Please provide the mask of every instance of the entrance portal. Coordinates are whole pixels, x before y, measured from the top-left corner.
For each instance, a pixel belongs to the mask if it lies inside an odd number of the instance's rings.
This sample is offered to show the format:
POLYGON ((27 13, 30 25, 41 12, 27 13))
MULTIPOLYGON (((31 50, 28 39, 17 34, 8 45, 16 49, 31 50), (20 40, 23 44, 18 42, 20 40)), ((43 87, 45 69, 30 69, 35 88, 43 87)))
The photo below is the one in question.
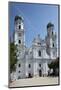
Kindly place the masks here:
POLYGON ((40 68, 39 73, 40 78, 42 76, 42 72, 40 68))
POLYGON ((29 73, 28 76, 30 79, 32 77, 31 73, 29 73))

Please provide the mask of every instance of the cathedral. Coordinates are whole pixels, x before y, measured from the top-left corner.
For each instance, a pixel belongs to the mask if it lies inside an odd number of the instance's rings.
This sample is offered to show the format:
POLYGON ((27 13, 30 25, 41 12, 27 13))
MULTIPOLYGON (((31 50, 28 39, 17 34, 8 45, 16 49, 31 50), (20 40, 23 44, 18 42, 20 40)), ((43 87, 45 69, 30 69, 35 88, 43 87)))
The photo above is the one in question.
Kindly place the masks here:
POLYGON ((14 74, 10 76, 12 76, 13 77, 10 77, 15 79, 15 80, 19 79, 28 78, 35 77, 48 76, 48 73, 49 69, 48 64, 52 62, 53 60, 57 58, 57 36, 55 31, 54 30, 54 24, 53 24, 49 22, 46 27, 47 33, 44 40, 43 41, 40 37, 40 34, 39 34, 33 39, 32 44, 30 48, 26 47, 25 42, 26 42, 25 39, 25 34, 24 25, 24 21, 23 17, 19 16, 15 16, 14 25, 14 31, 15 29, 14 38, 14 42, 17 47, 18 50, 17 55, 17 59, 16 70, 14 74))

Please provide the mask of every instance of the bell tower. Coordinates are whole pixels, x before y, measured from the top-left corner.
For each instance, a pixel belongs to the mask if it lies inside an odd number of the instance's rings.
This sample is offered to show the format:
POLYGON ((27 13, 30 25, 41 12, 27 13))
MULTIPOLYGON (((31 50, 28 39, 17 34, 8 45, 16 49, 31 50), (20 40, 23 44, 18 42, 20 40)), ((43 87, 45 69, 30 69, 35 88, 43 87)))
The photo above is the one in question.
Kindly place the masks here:
POLYGON ((25 38, 24 25, 24 21, 22 17, 20 16, 15 16, 14 25, 15 31, 14 38, 14 42, 17 47, 17 61, 18 59, 16 66, 16 78, 19 79, 25 77, 24 74, 25 76, 25 63, 24 59, 25 55, 25 38))
POLYGON ((46 40, 47 52, 50 56, 51 58, 56 57, 57 50, 56 37, 56 33, 54 31, 54 24, 53 24, 49 22, 47 25, 47 35, 46 40))
POLYGON ((23 18, 20 16, 15 16, 15 23, 14 21, 15 29, 15 37, 14 42, 15 40, 15 45, 22 46, 23 46, 25 45, 25 41, 24 30, 23 18))

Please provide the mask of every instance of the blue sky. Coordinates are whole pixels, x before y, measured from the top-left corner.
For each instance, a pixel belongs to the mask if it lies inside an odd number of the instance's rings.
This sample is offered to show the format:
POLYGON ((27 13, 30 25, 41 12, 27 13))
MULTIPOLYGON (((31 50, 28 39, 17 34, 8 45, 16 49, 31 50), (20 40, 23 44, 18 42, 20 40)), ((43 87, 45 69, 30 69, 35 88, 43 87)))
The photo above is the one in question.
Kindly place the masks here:
POLYGON ((12 37, 14 30, 14 19, 16 15, 22 16, 24 19, 24 23, 25 37, 26 42, 25 42, 27 46, 30 46, 34 37, 35 37, 39 34, 41 35, 39 36, 43 39, 44 39, 47 33, 47 30, 46 25, 50 22, 52 22, 54 24, 55 28, 54 29, 57 33, 58 35, 58 6, 54 5, 50 5, 36 4, 22 3, 18 3, 12 2, 10 3, 9 4, 9 21, 10 35, 12 37))

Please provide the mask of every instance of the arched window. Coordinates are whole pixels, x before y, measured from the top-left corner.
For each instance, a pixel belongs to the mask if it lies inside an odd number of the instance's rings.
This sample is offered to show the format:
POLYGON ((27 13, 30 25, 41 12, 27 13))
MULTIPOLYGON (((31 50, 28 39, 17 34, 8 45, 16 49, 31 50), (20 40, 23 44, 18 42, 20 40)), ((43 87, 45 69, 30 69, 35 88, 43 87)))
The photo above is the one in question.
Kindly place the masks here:
POLYGON ((20 71, 17 72, 20 73, 20 71))
POLYGON ((53 46, 54 48, 54 44, 53 42, 53 46))
POLYGON ((19 25, 19 29, 21 29, 21 25, 19 25))
POLYGON ((41 55, 41 51, 39 49, 38 54, 40 57, 41 55))
POLYGON ((52 30, 52 34, 53 36, 53 32, 52 30))
POLYGON ((31 68, 31 64, 30 63, 28 67, 31 68))
POLYGON ((20 43, 18 44, 21 44, 21 40, 17 41, 20 43))
POLYGON ((39 64, 39 67, 41 67, 41 64, 39 64))
POLYGON ((18 67, 21 67, 21 64, 19 64, 18 67))

